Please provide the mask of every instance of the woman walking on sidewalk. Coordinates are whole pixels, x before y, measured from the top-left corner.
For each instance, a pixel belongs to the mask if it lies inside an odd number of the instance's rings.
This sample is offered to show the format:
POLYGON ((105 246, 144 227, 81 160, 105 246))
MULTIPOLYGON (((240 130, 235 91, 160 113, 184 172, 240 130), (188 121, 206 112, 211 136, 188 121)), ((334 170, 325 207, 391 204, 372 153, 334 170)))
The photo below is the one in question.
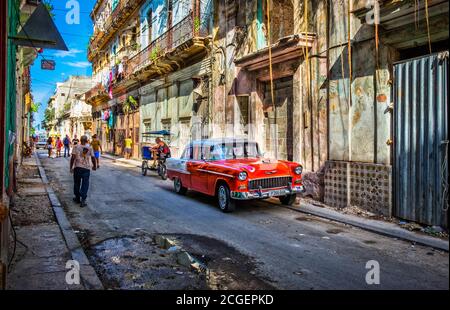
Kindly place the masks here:
POLYGON ((51 158, 52 154, 53 144, 53 139, 50 135, 47 141, 48 157, 49 158, 51 158))

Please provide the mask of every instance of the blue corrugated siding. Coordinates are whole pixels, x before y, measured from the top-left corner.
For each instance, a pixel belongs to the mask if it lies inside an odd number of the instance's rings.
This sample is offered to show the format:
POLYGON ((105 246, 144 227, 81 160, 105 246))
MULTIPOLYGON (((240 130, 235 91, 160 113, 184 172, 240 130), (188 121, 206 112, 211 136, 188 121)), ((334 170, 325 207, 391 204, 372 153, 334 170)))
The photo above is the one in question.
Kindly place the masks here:
POLYGON ((395 212, 397 217, 429 225, 438 225, 447 227, 447 214, 448 200, 444 197, 446 193, 445 189, 448 178, 448 171, 446 164, 446 152, 448 152, 448 91, 447 86, 448 54, 442 53, 406 61, 395 65, 394 74, 394 154, 394 182, 395 212))

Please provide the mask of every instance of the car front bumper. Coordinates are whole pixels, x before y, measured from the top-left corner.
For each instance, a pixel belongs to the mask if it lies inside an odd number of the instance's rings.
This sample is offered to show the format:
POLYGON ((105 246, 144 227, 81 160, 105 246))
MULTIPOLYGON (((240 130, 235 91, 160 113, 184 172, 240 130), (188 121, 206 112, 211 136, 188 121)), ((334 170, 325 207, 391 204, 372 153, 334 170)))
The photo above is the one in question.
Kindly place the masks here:
POLYGON ((278 197, 295 194, 305 192, 304 186, 294 186, 290 188, 260 190, 243 192, 233 191, 231 193, 231 199, 241 200, 262 199, 273 197, 278 197))

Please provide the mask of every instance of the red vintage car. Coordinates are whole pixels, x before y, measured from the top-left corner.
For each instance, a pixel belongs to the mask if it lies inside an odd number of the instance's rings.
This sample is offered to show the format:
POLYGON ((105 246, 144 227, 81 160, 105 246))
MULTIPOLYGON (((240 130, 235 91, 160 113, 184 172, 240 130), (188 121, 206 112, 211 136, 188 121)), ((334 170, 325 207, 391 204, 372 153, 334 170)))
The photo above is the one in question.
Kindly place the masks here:
POLYGON ((219 207, 224 212, 234 212, 236 200, 264 199, 271 197, 278 197, 282 204, 289 205, 293 204, 297 194, 304 190, 302 182, 302 168, 300 164, 288 161, 267 159, 263 157, 257 143, 243 139, 210 139, 195 141, 187 146, 179 159, 172 158, 167 160, 167 168, 168 178, 174 181, 174 188, 177 193, 184 194, 190 189, 209 195, 217 197, 219 207))

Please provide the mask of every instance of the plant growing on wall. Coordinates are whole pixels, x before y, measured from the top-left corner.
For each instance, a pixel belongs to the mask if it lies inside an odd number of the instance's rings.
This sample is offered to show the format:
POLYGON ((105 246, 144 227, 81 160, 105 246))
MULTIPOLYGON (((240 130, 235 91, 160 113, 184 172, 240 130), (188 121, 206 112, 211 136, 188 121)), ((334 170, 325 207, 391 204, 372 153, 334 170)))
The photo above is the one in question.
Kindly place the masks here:
POLYGON ((154 62, 156 61, 158 57, 160 52, 159 50, 159 46, 156 46, 156 47, 152 49, 150 56, 151 60, 154 62))
POLYGON ((138 107, 138 103, 134 97, 133 96, 129 96, 125 102, 124 101, 123 108, 123 112, 126 114, 128 114, 134 110, 138 107))
POLYGON ((199 18, 197 17, 195 17, 194 22, 194 32, 197 34, 200 30, 201 23, 199 18))

